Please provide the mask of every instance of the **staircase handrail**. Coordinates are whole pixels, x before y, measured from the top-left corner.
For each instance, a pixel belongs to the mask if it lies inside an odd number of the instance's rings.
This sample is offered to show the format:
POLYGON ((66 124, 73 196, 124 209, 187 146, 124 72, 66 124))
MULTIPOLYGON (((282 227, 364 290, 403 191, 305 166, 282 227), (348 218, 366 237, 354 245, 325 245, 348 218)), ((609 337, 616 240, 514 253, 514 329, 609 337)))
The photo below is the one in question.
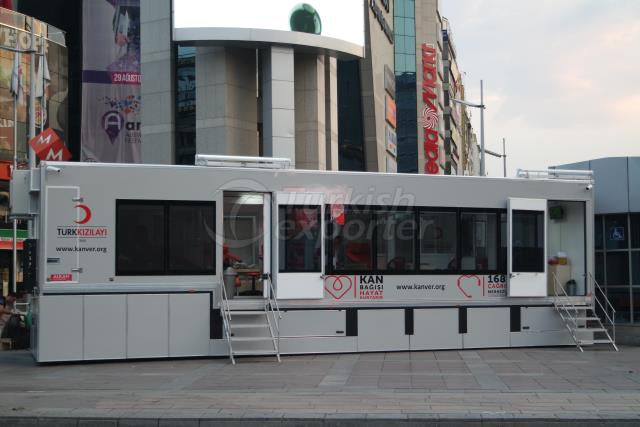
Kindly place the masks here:
POLYGON ((272 282, 270 273, 266 278, 267 282, 268 280, 269 288, 268 305, 274 319, 276 334, 277 344, 277 348, 278 354, 280 347, 280 339, 281 335, 279 325, 279 323, 282 318, 282 314, 279 308, 279 305, 276 298, 275 289, 272 282), (275 312, 273 311, 275 306, 275 312), (277 313, 277 318, 275 317, 277 313))
MULTIPOLYGON (((574 305, 571 301, 566 291, 562 286, 555 272, 551 272, 554 279, 554 293, 556 300, 560 297, 564 298, 568 304, 574 307, 574 305), (562 295, 558 294, 558 287, 562 291, 562 295)), ((577 324, 577 320, 570 310, 566 309, 566 307, 563 307, 563 310, 575 326, 577 324)), ((554 305, 559 312, 558 306, 556 301, 554 301, 554 305)), ((572 311, 575 312, 575 310, 572 311)))
POLYGON ((235 363, 231 341, 230 328, 231 319, 230 316, 230 307, 225 285, 223 281, 221 284, 222 293, 222 305, 221 309, 227 343, 229 350, 229 355, 233 364, 235 363))
POLYGON ((608 321, 611 326, 612 330, 613 339, 615 342, 615 317, 616 311, 614 307, 607 297, 603 289, 596 280, 590 272, 589 277, 592 282, 595 286, 594 289, 593 298, 603 312, 608 321), (603 305, 595 290, 599 291, 606 304, 603 305), (609 314, 608 308, 612 309, 611 310, 611 317, 609 314))
MULTIPOLYGON (((552 276, 554 280, 554 306, 559 315, 564 319, 564 317, 560 311, 562 309, 573 325, 577 327, 577 314, 576 310, 571 310, 571 311, 566 308, 566 305, 570 305, 575 308, 568 295, 566 291, 562 286, 555 272, 552 272, 552 276), (558 304, 558 298, 562 296, 567 301, 561 308, 558 304), (558 295, 558 287, 562 290, 563 295, 558 295)), ((574 331, 565 321, 565 325, 569 332, 571 337, 578 349, 582 352, 584 351, 574 331)))

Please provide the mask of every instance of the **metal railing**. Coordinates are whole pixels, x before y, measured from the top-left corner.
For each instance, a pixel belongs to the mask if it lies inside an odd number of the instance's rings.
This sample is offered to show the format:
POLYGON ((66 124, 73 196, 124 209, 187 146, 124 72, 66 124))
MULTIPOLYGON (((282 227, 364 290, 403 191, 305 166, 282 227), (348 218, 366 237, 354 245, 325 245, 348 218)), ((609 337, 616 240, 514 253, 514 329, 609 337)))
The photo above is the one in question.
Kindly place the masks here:
POLYGON ((578 312, 575 306, 570 299, 568 294, 562 285, 554 272, 551 273, 554 280, 554 307, 558 313, 565 322, 565 325, 569 331, 572 338, 578 349, 582 352, 584 351, 581 346, 578 338, 575 334, 574 330, 578 325, 577 314, 578 312), (567 319, 574 325, 574 329, 568 324, 567 319), (559 288, 562 292, 562 294, 557 293, 559 288), (563 302, 559 303, 559 302, 561 297, 563 302))
POLYGON ((278 354, 280 347, 280 335, 279 322, 282 318, 282 314, 279 308, 274 287, 271 278, 270 273, 265 280, 267 280, 269 284, 269 294, 267 303, 270 310, 270 313, 274 320, 276 332, 277 344, 277 348, 278 354))
POLYGON ((235 359, 233 353, 233 347, 232 349, 230 330, 231 318, 229 302, 227 295, 226 288, 223 281, 220 286, 222 290, 221 295, 222 295, 221 308, 222 315, 225 332, 225 336, 227 341, 229 351, 229 355, 232 362, 235 366, 235 359))
POLYGON ((607 297, 603 289, 595 279, 591 273, 589 273, 589 277, 591 281, 594 285, 593 300, 593 304, 592 304, 595 314, 596 303, 600 309, 604 314, 611 328, 612 332, 612 338, 614 342, 616 338, 615 323, 615 315, 616 311, 612 304, 607 297), (601 296, 605 303, 604 305, 600 300, 596 291, 599 291, 601 296), (611 311, 611 316, 609 313, 609 308, 611 311))
POLYGON ((520 178, 535 179, 557 179, 588 182, 589 183, 593 183, 593 171, 589 170, 579 170, 557 169, 535 170, 528 170, 518 169, 516 176, 520 178))

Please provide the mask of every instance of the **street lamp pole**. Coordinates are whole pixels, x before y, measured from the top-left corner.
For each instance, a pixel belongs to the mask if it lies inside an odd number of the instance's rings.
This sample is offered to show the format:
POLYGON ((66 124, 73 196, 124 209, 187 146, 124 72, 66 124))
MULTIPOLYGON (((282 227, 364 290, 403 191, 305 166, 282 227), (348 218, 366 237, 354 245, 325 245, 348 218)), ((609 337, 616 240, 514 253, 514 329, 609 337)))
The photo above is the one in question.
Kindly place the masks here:
POLYGON ((503 156, 502 154, 503 160, 503 175, 506 179, 507 175, 507 171, 506 154, 506 146, 505 139, 504 136, 502 140, 503 150, 503 156))
POLYGON ((480 126, 481 138, 481 148, 480 171, 480 175, 485 177, 485 151, 484 128, 484 112, 485 106, 484 108, 483 93, 483 80, 480 80, 480 118, 481 122, 480 126))
POLYGON ((463 100, 454 98, 450 98, 451 101, 457 103, 470 107, 480 109, 480 115, 481 119, 480 128, 481 151, 480 156, 480 176, 485 176, 485 155, 484 132, 484 111, 486 107, 484 104, 483 95, 483 80, 480 80, 480 89, 481 95, 480 104, 476 104, 463 100))

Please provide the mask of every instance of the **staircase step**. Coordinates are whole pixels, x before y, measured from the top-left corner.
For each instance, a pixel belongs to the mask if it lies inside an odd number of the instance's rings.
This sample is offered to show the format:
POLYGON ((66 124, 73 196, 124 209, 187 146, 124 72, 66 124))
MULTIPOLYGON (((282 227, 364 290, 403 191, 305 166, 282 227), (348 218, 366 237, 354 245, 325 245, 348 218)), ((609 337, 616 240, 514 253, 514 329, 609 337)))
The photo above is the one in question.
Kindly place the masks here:
POLYGON ((267 337, 266 336, 260 337, 237 337, 233 336, 232 335, 231 340, 235 342, 256 342, 269 341, 273 341, 273 339, 271 336, 267 337))
POLYGON ((594 321, 601 320, 597 317, 589 316, 585 317, 574 317, 573 319, 577 321, 594 321))
POLYGON ((560 304, 556 305, 556 307, 561 309, 572 310, 578 311, 578 310, 582 311, 583 310, 589 310, 592 308, 589 306, 585 306, 567 305, 560 304))
POLYGON ((236 355, 254 355, 258 356, 267 355, 276 355, 279 353, 275 350, 233 350, 233 354, 236 355))
POLYGON ((592 328, 587 327, 583 328, 572 328, 573 331, 584 332, 607 332, 607 329, 603 328, 592 328))
POLYGON ((578 342, 580 345, 589 344, 613 344, 611 340, 607 339, 595 339, 591 340, 578 340, 578 342))
POLYGON ((237 316, 252 316, 265 315, 265 311, 261 310, 262 311, 248 311, 240 310, 236 311, 232 310, 228 312, 231 316, 239 315, 237 316))
POLYGON ((246 323, 239 323, 235 324, 233 323, 229 325, 231 329, 253 328, 265 328, 269 327, 269 323, 258 323, 254 324, 246 323))

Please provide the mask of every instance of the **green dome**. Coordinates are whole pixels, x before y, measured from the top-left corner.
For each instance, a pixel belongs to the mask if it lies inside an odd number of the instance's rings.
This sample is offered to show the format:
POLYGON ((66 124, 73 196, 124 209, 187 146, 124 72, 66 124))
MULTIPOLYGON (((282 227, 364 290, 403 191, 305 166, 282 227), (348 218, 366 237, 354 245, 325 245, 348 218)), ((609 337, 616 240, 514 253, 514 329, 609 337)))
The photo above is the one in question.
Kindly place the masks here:
POLYGON ((290 26, 292 31, 303 32, 313 34, 320 35, 322 30, 322 25, 320 17, 314 7, 306 3, 300 3, 293 8, 290 14, 290 26))

